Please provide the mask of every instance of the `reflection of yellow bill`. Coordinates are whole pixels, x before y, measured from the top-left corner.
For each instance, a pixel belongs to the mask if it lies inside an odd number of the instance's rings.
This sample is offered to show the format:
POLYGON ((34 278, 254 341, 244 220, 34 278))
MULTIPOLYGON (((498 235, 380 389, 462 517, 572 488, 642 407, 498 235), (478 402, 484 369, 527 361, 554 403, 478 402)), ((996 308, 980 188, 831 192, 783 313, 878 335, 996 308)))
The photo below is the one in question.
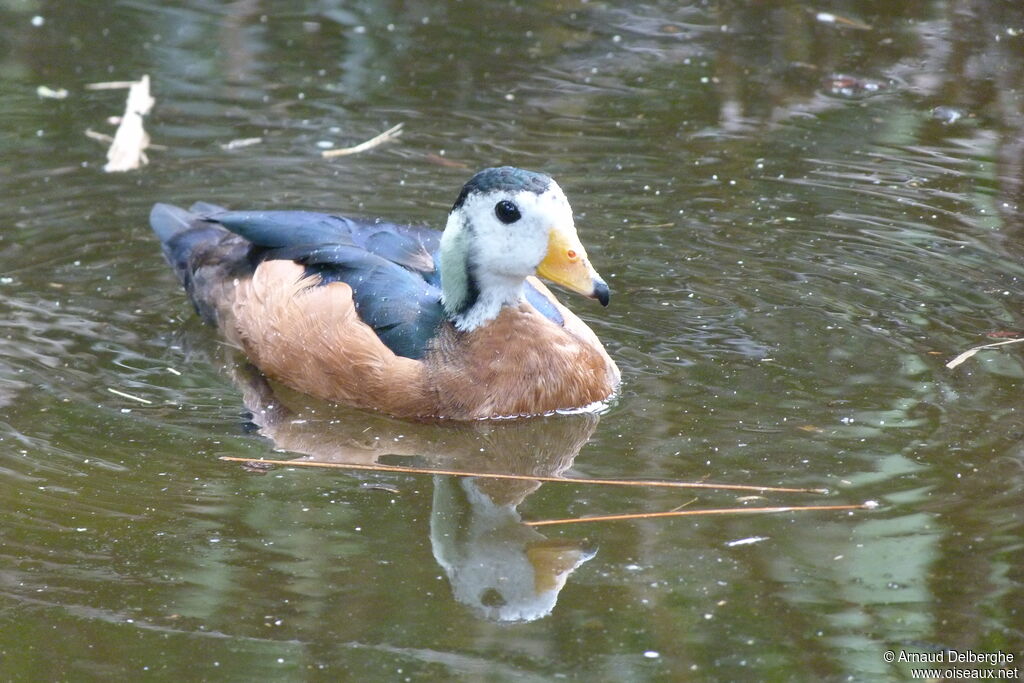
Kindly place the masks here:
POLYGON ((581 547, 578 543, 567 542, 556 539, 549 539, 529 544, 526 549, 526 555, 534 569, 534 587, 537 594, 554 589, 560 589, 564 584, 568 574, 579 565, 593 557, 594 552, 581 547))

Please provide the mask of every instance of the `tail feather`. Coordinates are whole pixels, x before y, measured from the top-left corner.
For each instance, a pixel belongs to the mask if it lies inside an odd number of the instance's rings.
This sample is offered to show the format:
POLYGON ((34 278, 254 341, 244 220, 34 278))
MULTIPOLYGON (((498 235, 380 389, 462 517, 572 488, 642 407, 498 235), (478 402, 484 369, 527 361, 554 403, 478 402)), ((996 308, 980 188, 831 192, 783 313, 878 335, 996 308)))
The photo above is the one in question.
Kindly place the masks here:
POLYGON ((217 323, 218 296, 222 283, 248 267, 248 243, 216 224, 205 220, 203 215, 210 209, 219 210, 215 206, 201 203, 195 206, 200 212, 187 211, 179 207, 158 203, 152 209, 150 215, 151 226, 160 240, 164 255, 188 294, 199 315, 208 322, 217 323))
POLYGON ((183 285, 188 289, 194 271, 198 266, 196 256, 208 247, 217 244, 226 234, 225 230, 209 223, 204 222, 200 216, 175 206, 159 203, 154 205, 150 215, 151 226, 159 238, 165 256, 183 285))
POLYGON ((193 213, 172 205, 162 203, 158 203, 153 206, 149 217, 151 226, 163 244, 167 243, 172 237, 190 227, 193 221, 197 216, 193 213))

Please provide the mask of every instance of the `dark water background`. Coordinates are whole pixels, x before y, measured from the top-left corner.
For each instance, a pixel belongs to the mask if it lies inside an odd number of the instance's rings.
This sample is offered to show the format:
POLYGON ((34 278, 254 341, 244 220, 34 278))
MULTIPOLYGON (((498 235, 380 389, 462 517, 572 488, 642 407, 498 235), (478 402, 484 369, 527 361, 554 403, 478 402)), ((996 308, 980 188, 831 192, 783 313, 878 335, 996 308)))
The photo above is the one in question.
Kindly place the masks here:
POLYGON ((1023 331, 1024 5, 1011 1, 715 2, 284 2, 0 0, 0 677, 15 680, 904 680, 910 668, 883 662, 884 650, 926 652, 945 648, 1024 655, 1024 438, 1022 346, 984 352, 951 371, 943 363, 967 347, 1023 331), (476 168, 507 163, 549 172, 567 192, 592 259, 614 288, 611 308, 563 296, 596 330, 624 371, 623 393, 603 414, 453 428, 412 425, 278 396, 196 320, 151 236, 146 217, 152 202, 210 200, 237 208, 319 208, 440 227, 460 185, 476 168), (341 460, 602 477, 696 479, 758 485, 829 487, 829 496, 662 491, 555 484, 533 486, 291 468, 253 472, 217 457, 292 458, 300 454, 341 460), (102 172, 104 147, 84 135, 123 110, 124 91, 86 91, 86 83, 138 78, 153 78, 151 166, 122 175, 102 172), (521 520, 704 507, 862 502, 880 501, 878 511, 686 518, 529 529, 521 520), (324 162, 321 147, 354 145, 402 121, 401 141, 360 155, 324 162), (39 85, 69 90, 62 101, 36 96, 39 85), (230 151, 221 145, 254 136, 262 143, 230 151))

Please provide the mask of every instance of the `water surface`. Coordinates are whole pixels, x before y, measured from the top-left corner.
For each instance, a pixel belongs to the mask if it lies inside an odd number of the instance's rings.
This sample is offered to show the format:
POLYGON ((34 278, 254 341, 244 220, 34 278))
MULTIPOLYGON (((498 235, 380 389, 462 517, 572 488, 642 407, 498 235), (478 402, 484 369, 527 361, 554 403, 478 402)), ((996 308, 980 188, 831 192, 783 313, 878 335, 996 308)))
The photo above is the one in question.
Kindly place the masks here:
POLYGON ((943 364, 963 349, 1021 332, 1024 11, 1015 2, 832 2, 810 10, 801 2, 510 3, 242 2, 9 2, 0 3, 0 511, 0 671, 13 680, 205 679, 216 680, 904 680, 910 668, 883 662, 883 651, 955 649, 1024 655, 1022 567, 1023 417, 1017 409, 1024 372, 1020 347, 984 352, 951 371, 943 364), (591 258, 614 289, 611 308, 563 296, 599 334, 624 372, 622 393, 603 413, 454 427, 411 424, 312 403, 267 384, 194 317, 145 221, 152 202, 208 200, 236 208, 308 208, 441 227, 458 189, 474 170, 501 163, 546 171, 566 189, 591 258), (218 456, 316 459, 588 477, 700 480, 769 486, 828 487, 828 496, 606 488, 287 468, 262 471, 225 463, 218 456), (151 165, 134 173, 104 174, 104 146, 84 136, 123 109, 123 91, 87 90, 88 83, 137 78, 146 72, 154 81, 151 165), (523 521, 691 507, 859 503, 880 501, 877 511, 693 518, 530 528, 523 521), (320 149, 355 144, 404 122, 401 141, 363 154, 325 162, 320 149), (66 100, 37 97, 39 85, 69 90, 66 100), (243 138, 262 138, 251 147, 223 148, 243 138))

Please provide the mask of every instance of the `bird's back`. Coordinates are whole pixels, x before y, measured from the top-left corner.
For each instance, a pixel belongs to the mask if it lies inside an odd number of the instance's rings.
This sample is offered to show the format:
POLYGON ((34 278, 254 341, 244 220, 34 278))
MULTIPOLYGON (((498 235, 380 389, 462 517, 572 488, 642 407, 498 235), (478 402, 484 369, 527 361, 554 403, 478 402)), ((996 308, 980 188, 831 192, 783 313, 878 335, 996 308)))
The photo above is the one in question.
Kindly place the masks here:
MULTIPOLYGON (((394 353, 407 358, 422 359, 444 318, 438 256, 441 233, 432 229, 304 211, 230 211, 209 203, 197 203, 188 210, 165 204, 155 204, 149 220, 161 241, 165 254, 201 316, 208 322, 217 323, 216 310, 224 304, 224 280, 250 277, 260 263, 271 260, 289 260, 302 265, 308 286, 315 287, 341 281, 350 286, 356 313, 394 353)), ((536 287, 528 282, 524 289, 528 301, 548 319, 562 325, 562 312, 536 287)))

